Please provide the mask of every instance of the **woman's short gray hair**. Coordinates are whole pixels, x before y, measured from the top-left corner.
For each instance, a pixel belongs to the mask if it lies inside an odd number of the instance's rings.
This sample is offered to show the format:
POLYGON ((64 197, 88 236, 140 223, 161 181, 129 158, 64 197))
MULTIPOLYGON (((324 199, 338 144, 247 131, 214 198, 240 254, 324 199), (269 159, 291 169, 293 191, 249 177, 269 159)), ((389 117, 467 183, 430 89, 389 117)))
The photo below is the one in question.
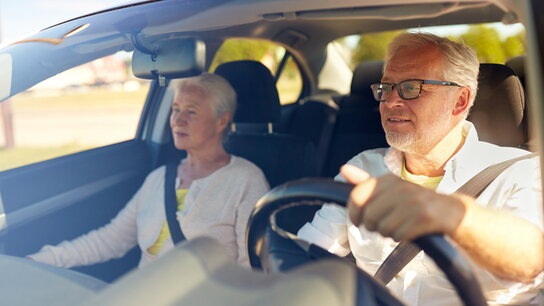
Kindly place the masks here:
POLYGON ((175 79, 171 83, 175 95, 184 88, 190 86, 201 88, 206 95, 210 98, 209 100, 217 118, 228 112, 231 114, 231 121, 237 106, 237 97, 235 92, 229 83, 229 82, 219 75, 207 73, 202 73, 201 75, 189 78, 175 79))
POLYGON ((473 104, 478 90, 478 84, 479 62, 476 53, 473 49, 466 45, 459 43, 428 33, 404 33, 397 36, 390 44, 386 55, 384 68, 392 57, 402 48, 413 48, 428 44, 432 44, 438 47, 439 51, 443 54, 446 60, 444 63, 444 80, 440 80, 454 82, 460 85, 469 87, 471 94, 469 106, 465 115, 468 115, 468 111, 473 104))

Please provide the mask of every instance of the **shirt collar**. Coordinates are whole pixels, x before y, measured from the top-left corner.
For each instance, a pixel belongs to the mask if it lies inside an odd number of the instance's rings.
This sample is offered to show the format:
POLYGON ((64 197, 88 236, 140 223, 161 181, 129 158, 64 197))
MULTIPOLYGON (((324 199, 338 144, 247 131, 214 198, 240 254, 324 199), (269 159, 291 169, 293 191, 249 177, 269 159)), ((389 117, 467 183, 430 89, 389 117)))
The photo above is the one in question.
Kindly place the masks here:
POLYGON ((384 162, 385 164, 392 173, 400 177, 401 175, 402 168, 404 157, 404 153, 395 148, 391 147, 386 151, 384 158, 384 162))
POLYGON ((444 184, 440 184, 437 190, 447 192, 447 190, 442 190, 444 186, 454 186, 455 190, 450 190, 451 192, 455 191, 460 184, 471 178, 474 173, 478 173, 481 169, 482 165, 476 157, 478 156, 477 147, 479 140, 476 129, 472 123, 465 120, 463 123, 463 134, 466 135, 464 143, 457 153, 448 160, 444 167, 445 172, 444 177, 444 184))

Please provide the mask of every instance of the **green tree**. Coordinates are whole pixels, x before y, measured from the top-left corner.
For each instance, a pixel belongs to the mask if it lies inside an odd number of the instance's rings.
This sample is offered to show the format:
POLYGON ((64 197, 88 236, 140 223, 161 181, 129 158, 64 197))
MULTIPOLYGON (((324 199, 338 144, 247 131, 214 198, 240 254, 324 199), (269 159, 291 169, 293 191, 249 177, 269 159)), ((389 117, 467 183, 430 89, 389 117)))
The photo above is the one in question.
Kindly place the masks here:
POLYGON ((390 31, 388 32, 384 32, 368 34, 361 35, 352 57, 352 64, 355 66, 364 61, 383 60, 385 56, 388 44, 398 35, 405 31, 390 31))
POLYGON ((518 56, 524 54, 525 54, 525 32, 522 31, 516 35, 507 37, 502 44, 507 59, 518 56))
MULTIPOLYGON (((487 25, 471 25, 466 32, 460 34, 445 36, 449 39, 466 44, 475 49, 479 60, 483 63, 499 63, 504 64, 509 58, 521 55, 525 53, 525 31, 509 36, 501 40, 501 37, 496 29, 487 25)), ((389 43, 391 42, 393 38, 404 31, 392 31, 390 32, 384 32, 361 35, 357 45, 354 50, 352 58, 353 66, 363 61, 378 60, 383 60, 389 43)))
POLYGON ((252 60, 261 61, 265 54, 270 53, 274 54, 277 46, 272 43, 264 41, 243 39, 230 39, 224 42, 216 54, 210 67, 210 71, 214 71, 217 66, 222 63, 239 60, 252 60))
POLYGON ((496 29, 483 25, 476 25, 470 27, 468 31, 460 36, 462 41, 469 46, 475 49, 479 60, 484 63, 504 63, 506 59, 506 55, 503 49, 502 43, 500 39, 499 34, 496 29))

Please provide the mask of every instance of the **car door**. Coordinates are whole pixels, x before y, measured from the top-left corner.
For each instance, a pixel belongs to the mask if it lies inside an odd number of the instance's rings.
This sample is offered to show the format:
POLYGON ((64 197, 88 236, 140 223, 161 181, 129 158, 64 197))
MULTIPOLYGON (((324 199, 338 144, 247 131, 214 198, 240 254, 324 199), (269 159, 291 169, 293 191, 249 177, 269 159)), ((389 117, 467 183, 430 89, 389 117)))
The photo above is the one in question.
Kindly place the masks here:
MULTIPOLYGON (((127 202, 139 187, 152 167, 154 144, 145 138, 152 130, 149 125, 154 114, 153 103, 157 93, 149 88, 157 88, 150 82, 135 79, 127 68, 130 63, 131 53, 118 52, 97 59, 56 75, 2 102, 3 108, 3 118, 11 118, 10 129, 4 128, 3 147, 0 151, 0 220, 0 251, 7 255, 23 256, 36 252, 45 244, 56 244, 64 240, 71 239, 106 224, 127 202)), ((128 270, 135 267, 139 258, 139 251, 134 249, 125 257, 105 263, 76 269, 107 281, 111 281, 128 270)))

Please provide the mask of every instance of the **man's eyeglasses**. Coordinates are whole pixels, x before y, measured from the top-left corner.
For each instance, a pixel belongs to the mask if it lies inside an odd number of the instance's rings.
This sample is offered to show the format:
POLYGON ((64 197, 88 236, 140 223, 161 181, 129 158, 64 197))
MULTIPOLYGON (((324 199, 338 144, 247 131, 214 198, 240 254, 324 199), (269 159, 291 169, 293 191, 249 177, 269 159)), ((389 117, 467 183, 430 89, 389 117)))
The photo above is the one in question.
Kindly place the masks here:
POLYGON ((407 100, 412 100, 417 98, 421 95, 422 89, 422 84, 427 84, 449 86, 455 86, 462 87, 454 82, 440 81, 431 80, 413 79, 408 79, 400 82, 396 84, 386 83, 380 83, 372 84, 371 87, 373 94, 374 99, 379 102, 384 102, 391 94, 394 88, 396 88, 399 95, 402 99, 407 100))

